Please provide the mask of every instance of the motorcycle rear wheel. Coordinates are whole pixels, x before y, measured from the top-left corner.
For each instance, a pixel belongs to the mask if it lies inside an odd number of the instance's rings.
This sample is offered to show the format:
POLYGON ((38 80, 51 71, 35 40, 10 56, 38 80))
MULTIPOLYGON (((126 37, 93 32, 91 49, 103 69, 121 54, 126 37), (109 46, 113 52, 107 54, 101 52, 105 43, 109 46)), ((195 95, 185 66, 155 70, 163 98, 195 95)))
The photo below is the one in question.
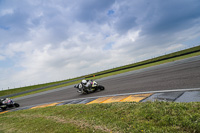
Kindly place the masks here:
POLYGON ((104 86, 100 85, 99 84, 99 89, 102 90, 106 89, 105 88, 104 86))
POLYGON ((14 105, 15 107, 19 107, 20 105, 18 103, 14 103, 14 105))

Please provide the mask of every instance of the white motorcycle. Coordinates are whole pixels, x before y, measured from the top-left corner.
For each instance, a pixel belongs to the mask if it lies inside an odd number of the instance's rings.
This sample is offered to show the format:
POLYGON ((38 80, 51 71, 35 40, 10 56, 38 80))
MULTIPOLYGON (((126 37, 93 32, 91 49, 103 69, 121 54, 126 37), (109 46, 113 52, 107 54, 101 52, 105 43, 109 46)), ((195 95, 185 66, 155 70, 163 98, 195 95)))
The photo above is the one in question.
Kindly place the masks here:
POLYGON ((13 99, 7 98, 5 99, 1 99, 0 102, 0 107, 2 111, 3 109, 3 111, 7 109, 8 108, 19 107, 20 105, 12 100, 13 99))
POLYGON ((83 83, 80 83, 74 86, 74 88, 79 89, 76 91, 82 94, 87 94, 98 91, 104 90, 106 88, 103 86, 98 84, 96 81, 90 80, 91 84, 91 88, 89 89, 85 87, 83 87, 85 86, 81 84, 83 83))

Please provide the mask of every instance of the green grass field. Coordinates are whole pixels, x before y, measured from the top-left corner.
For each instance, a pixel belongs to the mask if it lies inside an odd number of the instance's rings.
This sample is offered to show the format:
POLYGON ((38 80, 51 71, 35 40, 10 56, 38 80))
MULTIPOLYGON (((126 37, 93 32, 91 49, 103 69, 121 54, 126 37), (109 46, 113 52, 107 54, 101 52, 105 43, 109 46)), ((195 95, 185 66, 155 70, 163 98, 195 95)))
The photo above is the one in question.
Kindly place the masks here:
POLYGON ((18 111, 5 113, 0 115, 0 132, 5 133, 70 133, 74 133, 78 132, 83 133, 97 132, 101 133, 105 132, 114 133, 116 132, 121 133, 143 133, 141 132, 148 133, 190 133, 200 133, 200 102, 183 103, 167 102, 149 102, 139 103, 131 102, 129 103, 120 103, 98 104, 93 104, 87 105, 81 104, 57 106, 48 107, 44 108, 32 109, 18 111))

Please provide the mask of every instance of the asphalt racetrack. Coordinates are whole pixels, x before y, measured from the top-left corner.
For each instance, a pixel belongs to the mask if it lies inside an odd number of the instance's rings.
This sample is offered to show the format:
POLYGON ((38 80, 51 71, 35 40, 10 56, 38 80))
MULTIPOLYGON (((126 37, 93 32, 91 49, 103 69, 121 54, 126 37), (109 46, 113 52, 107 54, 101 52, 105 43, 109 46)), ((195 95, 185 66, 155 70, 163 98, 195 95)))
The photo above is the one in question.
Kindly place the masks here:
POLYGON ((163 64, 156 66, 151 67, 138 70, 129 72, 108 77, 96 80, 101 85, 105 86, 105 90, 103 91, 93 93, 85 95, 78 94, 76 88, 73 88, 74 85, 69 86, 36 94, 23 97, 14 99, 17 102, 23 107, 31 105, 60 101, 90 97, 109 95, 127 93, 143 92, 150 91, 168 90, 181 89, 200 88, 200 56, 190 58, 163 64))

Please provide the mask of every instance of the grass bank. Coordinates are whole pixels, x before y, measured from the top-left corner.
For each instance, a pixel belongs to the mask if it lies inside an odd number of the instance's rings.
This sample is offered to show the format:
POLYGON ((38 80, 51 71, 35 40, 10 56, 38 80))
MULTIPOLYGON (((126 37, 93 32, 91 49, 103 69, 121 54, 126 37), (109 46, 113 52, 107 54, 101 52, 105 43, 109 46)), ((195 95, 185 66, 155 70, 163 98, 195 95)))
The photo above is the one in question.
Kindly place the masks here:
POLYGON ((147 60, 131 64, 115 68, 99 72, 91 74, 78 77, 77 78, 60 81, 43 84, 30 86, 13 89, 8 90, 0 91, 0 97, 3 96, 18 93, 30 90, 33 90, 33 92, 31 92, 24 94, 12 97, 13 98, 24 96, 37 93, 62 87, 70 85, 75 84, 81 81, 74 81, 72 80, 80 79, 85 77, 91 79, 97 79, 105 77, 122 73, 126 72, 140 69, 148 67, 157 65, 174 61, 178 60, 195 56, 200 55, 200 46, 196 46, 196 47, 191 48, 173 53, 162 56, 147 60), (73 81, 74 82, 67 83, 60 85, 58 84, 62 83, 67 82, 69 81, 73 81), (46 87, 46 88, 38 90, 35 90, 42 87, 46 87), (51 85, 56 85, 52 87, 51 85), (92 76, 95 75, 95 77, 92 76), (51 87, 48 87, 49 86, 51 87))
MULTIPOLYGON (((75 80, 79 78, 80 78, 79 76, 78 78, 70 79, 59 81, 53 82, 42 84, 35 85, 22 87, 13 89, 6 90, 0 91, 0 97, 3 96, 13 94, 19 93, 32 90, 37 90, 33 92, 28 92, 27 94, 23 94, 19 96, 31 95, 30 94, 38 93, 40 92, 49 90, 54 89, 65 86, 70 85, 72 84, 70 83, 76 83, 78 82, 73 80, 75 80), (65 83, 65 82, 69 82, 69 83, 65 83)), ((14 98, 16 97, 11 97, 14 98)))
POLYGON ((197 56, 200 55, 200 52, 196 52, 191 54, 190 54, 177 57, 164 60, 160 61, 147 64, 141 65, 134 67, 132 67, 128 69, 124 69, 110 73, 103 74, 98 76, 92 77, 87 78, 89 79, 96 79, 110 76, 118 74, 127 72, 136 70, 145 68, 158 65, 171 62, 179 60, 184 59, 191 57, 197 56))
POLYGON ((58 132, 62 133, 69 132, 100 132, 98 133, 104 132, 115 133, 113 132, 124 133, 131 132, 135 133, 142 132, 164 132, 189 133, 187 132, 200 133, 200 102, 183 103, 165 102, 151 102, 139 103, 131 102, 129 103, 117 103, 101 104, 79 105, 67 105, 25 110, 18 111, 5 113, 0 115, 0 132, 8 132, 12 133, 27 132, 31 133, 46 132, 52 132, 50 133, 58 132))
POLYGON ((188 55, 195 53, 200 52, 200 46, 196 46, 196 47, 189 48, 187 49, 172 53, 161 56, 146 60, 135 63, 133 63, 126 65, 118 67, 111 69, 106 70, 99 72, 88 75, 85 76, 88 77, 93 77, 93 75, 99 76, 102 75, 115 72, 117 71, 126 70, 126 69, 138 67, 154 63, 161 62, 167 60, 172 59, 183 56, 188 55))

